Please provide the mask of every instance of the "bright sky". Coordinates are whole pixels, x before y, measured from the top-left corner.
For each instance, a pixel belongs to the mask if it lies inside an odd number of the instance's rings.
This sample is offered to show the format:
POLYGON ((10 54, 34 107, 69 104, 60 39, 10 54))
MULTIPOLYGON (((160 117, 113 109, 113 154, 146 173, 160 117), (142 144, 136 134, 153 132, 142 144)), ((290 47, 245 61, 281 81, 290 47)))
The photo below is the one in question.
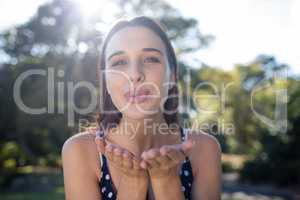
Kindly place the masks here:
MULTIPOLYGON (((195 1, 181 0, 166 0, 181 11, 184 16, 193 17, 199 20, 199 27, 202 32, 214 35, 216 39, 208 49, 201 50, 197 53, 197 57, 202 61, 210 65, 230 69, 235 63, 246 63, 253 60, 256 56, 263 53, 273 55, 281 62, 286 63, 290 65, 293 73, 300 74, 300 0, 228 0, 224 1, 220 0, 198 0, 195 6, 195 1)), ((36 11, 39 5, 43 4, 47 0, 28 0, 24 1, 10 0, 0 0, 0 30, 2 30, 16 24, 20 24, 27 21, 36 11)), ((75 0, 81 2, 81 6, 85 11, 90 13, 96 8, 95 4, 98 4, 99 0, 75 0)))

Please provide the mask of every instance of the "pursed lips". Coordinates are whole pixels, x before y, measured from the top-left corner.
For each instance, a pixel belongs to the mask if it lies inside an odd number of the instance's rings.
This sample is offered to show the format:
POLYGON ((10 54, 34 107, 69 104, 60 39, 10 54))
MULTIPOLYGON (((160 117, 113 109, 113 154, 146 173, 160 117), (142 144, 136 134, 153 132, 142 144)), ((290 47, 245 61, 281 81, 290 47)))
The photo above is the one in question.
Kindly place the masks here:
POLYGON ((140 103, 144 102, 149 99, 150 95, 150 90, 145 88, 144 89, 140 89, 137 91, 138 90, 130 91, 126 92, 125 95, 126 100, 130 102, 131 103, 140 103))
POLYGON ((125 93, 125 96, 128 97, 133 97, 145 95, 149 95, 150 93, 151 92, 147 89, 142 89, 137 92, 130 92, 130 91, 125 93))

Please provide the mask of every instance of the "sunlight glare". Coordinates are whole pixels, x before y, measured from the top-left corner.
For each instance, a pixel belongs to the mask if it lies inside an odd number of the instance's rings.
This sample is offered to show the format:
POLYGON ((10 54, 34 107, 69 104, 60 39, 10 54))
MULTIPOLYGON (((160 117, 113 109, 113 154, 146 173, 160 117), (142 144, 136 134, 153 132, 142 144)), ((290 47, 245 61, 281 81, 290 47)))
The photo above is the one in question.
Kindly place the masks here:
POLYGON ((74 2, 78 4, 79 7, 84 18, 88 20, 95 16, 100 17, 101 17, 101 20, 105 23, 109 23, 113 21, 116 17, 115 15, 120 11, 118 7, 114 3, 107 0, 73 0, 74 2))
POLYGON ((104 2, 104 0, 72 0, 76 3, 77 3, 83 16, 87 18, 89 18, 93 16, 96 12, 97 10, 101 9, 102 5, 104 2))

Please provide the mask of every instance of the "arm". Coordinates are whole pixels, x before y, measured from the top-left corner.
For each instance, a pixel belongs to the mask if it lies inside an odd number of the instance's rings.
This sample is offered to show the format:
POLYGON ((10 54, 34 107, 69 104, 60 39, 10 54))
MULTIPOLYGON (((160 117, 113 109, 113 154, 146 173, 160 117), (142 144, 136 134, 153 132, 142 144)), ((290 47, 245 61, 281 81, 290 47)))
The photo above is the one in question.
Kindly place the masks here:
POLYGON ((196 142, 195 147, 191 153, 191 161, 194 173, 194 180, 192 188, 192 199, 195 200, 201 199, 204 200, 220 200, 221 198, 221 150, 220 145, 214 137, 210 135, 201 133, 191 134, 191 137, 195 138, 196 142))
POLYGON ((163 199, 164 200, 172 199, 173 200, 184 200, 184 195, 182 189, 181 182, 179 174, 179 170, 183 161, 185 157, 194 145, 194 142, 191 140, 184 142, 180 144, 172 145, 164 145, 158 149, 154 148, 142 153, 142 158, 145 160, 141 163, 142 167, 146 162, 149 166, 148 170, 155 198, 155 199, 159 200, 163 199))
POLYGON ((143 179, 132 177, 122 175, 124 176, 121 178, 121 182, 118 188, 117 200, 125 200, 129 199, 134 200, 145 200, 146 198, 148 186, 148 181, 143 179))
POLYGON ((102 138, 96 137, 95 140, 99 152, 105 155, 109 163, 110 167, 114 167, 116 169, 120 172, 120 178, 116 186, 117 188, 117 200, 125 200, 129 199, 134 200, 145 200, 149 183, 147 171, 141 168, 137 159, 135 159, 133 154, 127 150, 119 146, 106 141, 102 138))
POLYGON ((64 176, 65 198, 67 200, 80 200, 84 199, 88 200, 101 199, 98 182, 99 182, 96 169, 100 168, 99 163, 97 167, 95 165, 99 159, 97 157, 98 153, 97 153, 95 145, 91 146, 94 141, 90 135, 82 135, 78 134, 70 138, 64 143, 61 154, 62 155, 63 171, 64 176))
POLYGON ((184 199, 184 195, 181 189, 181 181, 178 173, 175 174, 170 176, 169 176, 161 178, 152 178, 151 181, 153 189, 153 191, 155 195, 155 199, 160 200, 182 200, 184 199))

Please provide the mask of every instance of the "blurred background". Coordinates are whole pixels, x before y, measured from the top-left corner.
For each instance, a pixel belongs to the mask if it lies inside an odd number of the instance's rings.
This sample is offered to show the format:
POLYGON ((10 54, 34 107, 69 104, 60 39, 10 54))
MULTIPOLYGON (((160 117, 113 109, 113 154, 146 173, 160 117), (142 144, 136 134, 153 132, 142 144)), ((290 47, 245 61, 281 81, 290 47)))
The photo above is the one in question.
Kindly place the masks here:
POLYGON ((181 101, 180 112, 185 126, 203 129, 217 138, 222 146, 223 188, 222 199, 300 199, 300 104, 300 58, 299 54, 300 40, 300 2, 295 0, 229 0, 225 1, 209 0, 190 1, 176 0, 53 0, 29 0, 25 1, 9 0, 0 0, 0 196, 1 200, 54 199, 64 199, 63 179, 61 161, 61 148, 66 139, 94 123, 95 110, 85 114, 73 111, 87 106, 98 90, 92 92, 83 87, 77 88, 69 95, 70 88, 74 90, 76 83, 87 81, 97 88, 96 66, 100 46, 105 32, 116 19, 140 15, 146 15, 160 20, 166 28, 178 58, 181 101), (20 99, 16 100, 16 82, 25 72, 39 69, 42 74, 33 74, 24 78, 20 87, 19 97, 26 107, 46 109, 39 114, 31 114, 20 108, 20 99), (59 89, 62 95, 57 97, 59 89))

